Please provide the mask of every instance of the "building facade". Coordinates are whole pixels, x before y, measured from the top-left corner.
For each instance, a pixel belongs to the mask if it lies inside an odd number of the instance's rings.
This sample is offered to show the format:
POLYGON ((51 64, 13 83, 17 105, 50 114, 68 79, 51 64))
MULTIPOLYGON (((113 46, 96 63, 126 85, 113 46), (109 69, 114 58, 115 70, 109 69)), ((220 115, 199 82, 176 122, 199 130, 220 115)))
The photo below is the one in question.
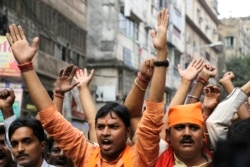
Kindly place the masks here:
MULTIPOLYGON (((60 70, 67 66, 69 64, 73 64, 83 67, 86 63, 86 45, 87 27, 86 22, 86 6, 85 1, 71 0, 66 0, 62 1, 58 0, 15 0, 0 0, 0 5, 1 17, 6 19, 2 27, 1 34, 5 35, 8 25, 13 23, 20 24, 24 29, 27 39, 31 42, 34 37, 38 36, 40 40, 39 50, 34 59, 34 67, 47 91, 51 94, 54 88, 53 84, 58 76, 60 70)), ((22 110, 23 114, 30 114, 29 110, 35 110, 24 84, 22 83, 21 78, 8 77, 4 77, 1 82, 9 82, 20 83, 22 84, 23 94, 22 110)))
POLYGON ((216 47, 219 43, 220 46, 223 43, 219 42, 218 33, 218 27, 219 21, 217 17, 218 16, 217 5, 217 0, 185 0, 185 9, 186 13, 185 18, 186 22, 185 27, 185 53, 183 57, 183 61, 186 67, 192 59, 203 58, 209 63, 218 68, 218 58, 221 53, 220 48, 216 47))
POLYGON ((170 13, 170 18, 168 32, 168 42, 170 66, 169 65, 166 86, 166 103, 169 103, 170 100, 177 87, 176 80, 179 81, 177 77, 178 74, 176 64, 180 63, 181 58, 184 48, 184 6, 182 0, 173 1, 151 0, 119 0, 121 1, 112 0, 102 1, 94 0, 88 2, 88 29, 89 39, 87 43, 88 67, 95 69, 95 76, 93 82, 96 87, 95 88, 96 95, 95 99, 97 106, 101 106, 104 102, 111 101, 123 101, 132 86, 141 63, 148 58, 155 57, 156 52, 153 46, 150 34, 151 29, 156 28, 157 14, 162 7, 168 8, 170 13))
POLYGON ((219 33, 221 37, 224 42, 224 46, 225 60, 227 61, 231 59, 232 58, 237 58, 245 56, 250 53, 250 36, 248 28, 249 23, 248 23, 250 19, 244 18, 225 18, 220 20, 219 31, 219 33))

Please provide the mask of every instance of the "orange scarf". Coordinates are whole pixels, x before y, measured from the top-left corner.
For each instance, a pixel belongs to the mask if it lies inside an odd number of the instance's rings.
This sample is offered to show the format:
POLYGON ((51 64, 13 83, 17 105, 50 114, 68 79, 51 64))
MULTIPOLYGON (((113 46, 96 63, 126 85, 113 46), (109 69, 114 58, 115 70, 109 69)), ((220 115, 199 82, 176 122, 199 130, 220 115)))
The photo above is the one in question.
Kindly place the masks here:
MULTIPOLYGON (((127 167, 132 167, 134 166, 132 162, 131 153, 130 148, 131 150, 130 146, 127 145, 123 153, 122 152, 122 156, 121 158, 123 162, 124 165, 122 166, 127 167)), ((100 147, 97 147, 92 154, 88 163, 87 167, 95 167, 97 163, 100 159, 99 155, 100 153, 100 147)))

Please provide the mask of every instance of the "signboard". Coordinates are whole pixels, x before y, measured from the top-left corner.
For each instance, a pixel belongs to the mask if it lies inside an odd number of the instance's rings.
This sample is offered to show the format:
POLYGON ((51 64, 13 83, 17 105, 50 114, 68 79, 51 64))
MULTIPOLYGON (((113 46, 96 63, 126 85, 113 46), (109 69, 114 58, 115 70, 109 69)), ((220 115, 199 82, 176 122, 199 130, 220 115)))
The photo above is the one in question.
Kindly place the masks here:
MULTIPOLYGON (((6 88, 12 88, 14 90, 15 96, 15 101, 12 107, 14 112, 14 115, 17 117, 19 117, 21 112, 22 99, 23 93, 22 84, 16 83, 1 83, 0 81, 0 90, 2 90, 6 88)), ((3 118, 2 112, 0 112, 0 122, 3 122, 4 119, 3 118)))
POLYGON ((1 77, 5 76, 10 77, 20 77, 21 75, 20 71, 18 67, 18 65, 12 53, 11 49, 7 40, 5 36, 0 36, 0 75, 1 77))

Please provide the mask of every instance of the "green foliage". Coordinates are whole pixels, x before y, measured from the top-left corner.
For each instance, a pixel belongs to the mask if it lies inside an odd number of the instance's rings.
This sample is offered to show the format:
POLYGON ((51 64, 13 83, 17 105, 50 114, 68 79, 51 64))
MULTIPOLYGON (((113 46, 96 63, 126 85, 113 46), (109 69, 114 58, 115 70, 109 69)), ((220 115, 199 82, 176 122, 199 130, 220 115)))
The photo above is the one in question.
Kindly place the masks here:
POLYGON ((247 56, 240 58, 233 58, 226 63, 227 69, 227 71, 232 71, 234 74, 235 75, 234 84, 236 87, 240 87, 246 83, 246 82, 250 80, 250 55, 247 55, 247 56))

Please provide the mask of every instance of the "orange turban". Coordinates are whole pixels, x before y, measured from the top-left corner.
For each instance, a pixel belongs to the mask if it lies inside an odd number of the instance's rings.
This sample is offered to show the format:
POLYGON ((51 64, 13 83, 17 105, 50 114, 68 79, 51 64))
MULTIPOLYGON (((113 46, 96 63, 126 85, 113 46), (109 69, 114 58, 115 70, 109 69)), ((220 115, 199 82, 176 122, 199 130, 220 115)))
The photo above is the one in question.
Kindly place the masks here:
POLYGON ((168 127, 170 127, 177 124, 188 123, 196 124, 200 126, 201 128, 203 125, 204 121, 202 113, 202 106, 200 102, 196 103, 182 105, 179 105, 170 107, 168 113, 168 127))

